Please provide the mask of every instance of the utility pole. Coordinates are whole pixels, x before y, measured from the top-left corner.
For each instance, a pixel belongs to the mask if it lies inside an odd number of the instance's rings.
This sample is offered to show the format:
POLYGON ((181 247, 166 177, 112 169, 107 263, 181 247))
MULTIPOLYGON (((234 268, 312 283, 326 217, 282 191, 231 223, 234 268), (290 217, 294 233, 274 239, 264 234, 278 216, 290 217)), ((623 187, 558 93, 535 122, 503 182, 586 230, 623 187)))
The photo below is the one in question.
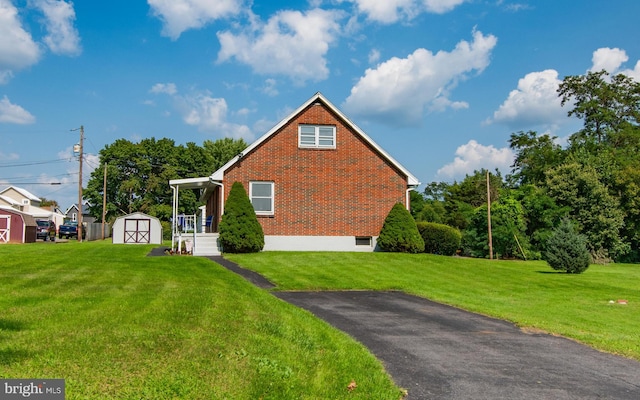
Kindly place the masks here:
POLYGON ((105 238, 105 228, 106 206, 106 199, 107 191, 106 193, 107 179, 107 165, 109 165, 105 162, 104 166, 103 191, 103 202, 102 223, 102 228, 101 226, 102 234, 102 240, 106 239, 105 238))
POLYGON ((489 253, 490 260, 494 259, 493 258, 492 238, 491 221, 491 208, 490 185, 489 172, 487 169, 486 175, 487 197, 487 206, 488 228, 488 235, 489 253))
MULTIPOLYGON (((82 242, 83 220, 83 216, 82 211, 83 207, 82 203, 83 193, 82 183, 83 179, 82 175, 83 157, 83 148, 84 128, 82 124, 79 129, 80 133, 80 140, 77 146, 77 151, 79 155, 79 173, 78 196, 78 204, 77 233, 78 237, 77 238, 78 242, 82 242)), ((74 154, 76 151, 76 146, 74 146, 74 154)))

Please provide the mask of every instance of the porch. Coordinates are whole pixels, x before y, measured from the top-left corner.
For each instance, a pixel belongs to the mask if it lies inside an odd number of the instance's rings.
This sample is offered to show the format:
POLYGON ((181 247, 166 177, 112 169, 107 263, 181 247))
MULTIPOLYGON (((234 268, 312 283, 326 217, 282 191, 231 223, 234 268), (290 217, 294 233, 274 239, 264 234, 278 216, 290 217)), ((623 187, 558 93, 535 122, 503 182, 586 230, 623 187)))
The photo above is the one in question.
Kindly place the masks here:
POLYGON ((169 184, 173 191, 172 212, 172 242, 171 247, 174 252, 186 252, 198 256, 215 256, 221 254, 219 239, 218 227, 224 206, 223 199, 224 185, 207 177, 170 180, 169 184), (180 190, 198 190, 200 194, 199 200, 205 204, 199 207, 193 214, 179 213, 180 190))

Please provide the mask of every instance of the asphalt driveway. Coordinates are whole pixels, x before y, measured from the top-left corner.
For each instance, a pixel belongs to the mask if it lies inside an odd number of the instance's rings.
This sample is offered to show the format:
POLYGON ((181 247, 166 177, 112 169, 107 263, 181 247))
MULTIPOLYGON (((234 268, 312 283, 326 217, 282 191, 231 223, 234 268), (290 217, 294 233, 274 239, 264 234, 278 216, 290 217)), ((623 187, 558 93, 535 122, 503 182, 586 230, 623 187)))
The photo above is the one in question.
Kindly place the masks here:
MULTIPOLYGON (((408 390, 408 399, 554 399, 640 399, 640 362, 597 351, 567 339, 538 332, 524 331, 510 323, 482 316, 400 292, 342 291, 338 292, 272 292, 276 296, 310 312, 364 344, 385 366, 390 375, 399 386, 408 390)), ((232 263, 211 257, 264 289, 270 287, 270 283, 256 273, 243 269, 232 263)))
POLYGON ((307 310, 355 338, 369 348, 384 364, 387 370, 397 384, 409 391, 408 399, 640 399, 640 363, 635 361, 597 351, 570 340, 541 333, 523 331, 510 323, 482 316, 399 292, 275 292, 277 297, 307 310))

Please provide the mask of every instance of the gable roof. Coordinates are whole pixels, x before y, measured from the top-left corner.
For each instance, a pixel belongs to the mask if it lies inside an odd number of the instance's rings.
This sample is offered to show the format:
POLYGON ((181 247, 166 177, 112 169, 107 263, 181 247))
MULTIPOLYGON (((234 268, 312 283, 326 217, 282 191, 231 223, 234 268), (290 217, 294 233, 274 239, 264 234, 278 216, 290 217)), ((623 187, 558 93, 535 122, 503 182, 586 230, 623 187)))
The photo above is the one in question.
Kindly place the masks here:
MULTIPOLYGON (((83 215, 88 214, 89 214, 89 204, 85 202, 82 207, 82 211, 83 215)), ((70 206, 67 209, 64 213, 66 215, 73 209, 75 209, 77 212, 78 208, 77 203, 75 203, 70 206)))
POLYGON ((22 212, 11 207, 5 206, 0 205, 0 210, 4 211, 3 212, 22 216, 24 222, 26 226, 35 226, 37 225, 36 220, 33 216, 27 213, 22 212))
POLYGON ((407 181, 409 186, 420 186, 419 180, 389 154, 377 144, 343 113, 318 91, 317 93, 304 103, 265 134, 251 144, 244 150, 211 175, 210 179, 217 181, 222 181, 224 176, 224 172, 240 160, 244 155, 249 153, 276 133, 306 108, 315 102, 320 101, 339 117, 348 126, 377 152, 397 169, 407 176, 407 181))
POLYGON ((7 196, 1 195, 0 196, 0 200, 4 201, 5 202, 11 206, 15 206, 18 205, 18 206, 22 205, 21 203, 7 196))
POLYGON ((30 199, 28 200, 36 201, 40 202, 42 200, 40 198, 31 193, 25 189, 19 187, 13 186, 9 186, 0 192, 0 194, 4 193, 10 190, 11 189, 15 190, 17 192, 25 198, 30 199))

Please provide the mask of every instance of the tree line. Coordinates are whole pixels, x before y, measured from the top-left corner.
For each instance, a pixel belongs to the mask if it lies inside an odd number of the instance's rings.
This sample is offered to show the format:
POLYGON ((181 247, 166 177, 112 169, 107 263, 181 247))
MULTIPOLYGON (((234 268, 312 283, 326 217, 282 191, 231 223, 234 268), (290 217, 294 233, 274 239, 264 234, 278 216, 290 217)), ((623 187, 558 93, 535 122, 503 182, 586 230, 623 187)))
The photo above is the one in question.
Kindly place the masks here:
MULTIPOLYGON (((558 89, 558 94, 569 115, 583 120, 582 128, 570 136, 566 146, 560 146, 557 137, 530 131, 513 132, 508 142, 515 155, 511 171, 504 178, 498 170, 489 173, 493 245, 494 255, 503 258, 541 259, 552 232, 563 221, 569 221, 587 241, 587 246, 594 261, 640 262, 640 120, 640 83, 622 74, 611 76, 605 71, 565 77, 558 89)), ((101 163, 92 173, 84 194, 93 216, 100 219, 102 214, 104 168, 107 168, 106 193, 106 220, 111 221, 120 215, 138 211, 158 217, 162 221, 168 222, 172 215, 172 193, 167 181, 172 179, 208 176, 248 146, 244 141, 227 138, 214 141, 205 140, 201 147, 193 142, 177 145, 173 139, 147 138, 136 143, 122 138, 99 151, 101 163)), ((462 235, 460 252, 465 256, 489 257, 486 177, 487 171, 483 169, 466 176, 459 182, 431 182, 420 192, 411 192, 411 213, 415 220, 443 224, 459 229, 462 235)), ((179 212, 192 213, 199 204, 197 192, 183 191, 180 196, 179 212)))
MULTIPOLYGON (((240 139, 223 138, 215 141, 205 140, 201 146, 192 142, 177 145, 174 140, 166 138, 159 139, 147 138, 136 143, 125 139, 119 139, 100 150, 100 165, 92 172, 83 197, 90 203, 89 210, 91 215, 101 220, 103 208, 104 173, 106 167, 106 221, 112 221, 119 216, 135 212, 143 212, 158 218, 166 223, 172 216, 172 192, 168 182, 173 179, 201 177, 210 175, 247 147, 247 143, 240 139)), ((198 204, 198 192, 185 190, 180 193, 178 210, 182 213, 194 213, 198 204)))
MULTIPOLYGON (((568 115, 580 118, 583 122, 582 129, 570 135, 566 147, 559 145, 556 137, 531 131, 511 133, 509 144, 516 156, 509 175, 503 177, 497 170, 490 173, 490 190, 493 247, 495 255, 504 258, 540 259, 553 230, 564 220, 570 221, 587 241, 587 247, 594 262, 640 262, 640 138, 640 84, 622 73, 611 77, 605 70, 565 78, 559 86, 558 93, 562 105, 568 108, 568 115)), ((422 193, 411 193, 411 211, 416 221, 427 221, 446 224, 462 231, 461 253, 465 255, 479 257, 489 257, 486 170, 479 170, 454 183, 436 182, 429 183, 422 193)))

